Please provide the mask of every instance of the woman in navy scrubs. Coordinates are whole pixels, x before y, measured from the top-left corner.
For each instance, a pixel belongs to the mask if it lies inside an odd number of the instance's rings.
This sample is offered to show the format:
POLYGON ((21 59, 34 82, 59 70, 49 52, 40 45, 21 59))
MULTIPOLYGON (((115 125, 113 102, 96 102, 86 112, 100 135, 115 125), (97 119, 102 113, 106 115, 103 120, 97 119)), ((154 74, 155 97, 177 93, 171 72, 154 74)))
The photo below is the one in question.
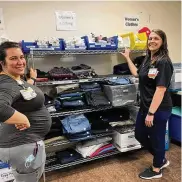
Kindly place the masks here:
POLYGON ((166 34, 161 30, 152 30, 148 38, 147 47, 147 55, 138 70, 133 63, 130 58, 130 50, 126 49, 124 53, 121 53, 126 59, 131 72, 135 77, 139 77, 139 85, 141 100, 140 109, 137 118, 135 132, 135 136, 138 141, 153 155, 153 165, 145 170, 138 176, 143 179, 149 179, 158 178, 162 177, 162 169, 169 165, 169 161, 165 157, 165 140, 166 124, 171 114, 172 106, 172 101, 168 90, 173 72, 173 68, 171 60, 168 54, 168 50, 167 39, 166 34))

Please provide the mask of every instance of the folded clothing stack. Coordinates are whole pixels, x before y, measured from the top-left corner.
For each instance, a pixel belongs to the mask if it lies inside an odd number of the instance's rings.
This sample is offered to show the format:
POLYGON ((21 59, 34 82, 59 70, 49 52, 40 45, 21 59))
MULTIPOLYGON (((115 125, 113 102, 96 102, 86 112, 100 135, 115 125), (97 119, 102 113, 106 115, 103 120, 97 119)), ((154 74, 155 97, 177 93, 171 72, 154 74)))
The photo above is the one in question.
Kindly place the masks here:
POLYGON ((112 85, 127 85, 132 83, 130 79, 128 78, 110 78, 107 80, 107 84, 112 85))
POLYGON ((83 157, 77 152, 73 149, 68 149, 64 151, 56 152, 56 154, 57 162, 61 164, 66 164, 72 162, 81 158, 83 157))
POLYGON ((82 147, 87 147, 100 144, 103 143, 110 142, 112 139, 112 137, 108 136, 104 137, 102 137, 91 139, 86 141, 82 141, 81 144, 82 147))
POLYGON ((113 68, 113 74, 118 75, 131 75, 130 69, 129 68, 128 63, 120 63, 122 64, 115 65, 113 68))
POLYGON ((77 141, 86 140, 90 138, 93 138, 91 134, 91 126, 88 119, 82 114, 78 114, 76 115, 71 115, 67 117, 64 118, 61 122, 63 126, 63 132, 67 137, 70 141, 77 141))
POLYGON ((70 70, 70 71, 76 75, 78 79, 79 78, 92 78, 97 77, 97 75, 94 70, 94 68, 93 70, 90 66, 83 64, 79 64, 81 65, 71 67, 70 70))
POLYGON ((44 103, 49 112, 49 113, 56 112, 56 109, 54 103, 54 99, 46 94, 44 94, 45 100, 45 102, 44 103))
POLYGON ((49 79, 49 73, 42 71, 38 69, 37 70, 37 75, 36 82, 47 82, 49 79))
MULTIPOLYGON (((127 63, 120 63, 122 64, 115 65, 113 68, 113 74, 120 75, 131 75, 131 73, 129 67, 127 63)), ((146 56, 138 56, 140 57, 136 57, 133 62, 136 67, 139 68, 143 61, 144 61, 145 57, 146 56)))
POLYGON ((85 106, 84 95, 84 93, 80 92, 74 92, 76 93, 71 92, 73 93, 69 93, 59 94, 59 95, 55 100, 54 102, 56 110, 60 111, 58 110, 69 108, 69 109, 74 108, 72 109, 77 108, 83 107, 82 108, 85 106))
POLYGON ((81 154, 84 158, 90 157, 94 157, 99 155, 113 151, 113 150, 115 147, 111 144, 107 142, 103 142, 103 143, 98 144, 86 147, 81 145, 82 144, 78 144, 76 147, 76 151, 81 154))
POLYGON ((90 157, 94 157, 99 155, 111 152, 116 148, 112 145, 114 144, 107 144, 98 149, 93 153, 92 152, 92 156, 91 154, 90 157))
POLYGON ((60 141, 58 142, 62 141, 63 142, 68 142, 68 140, 63 136, 58 136, 56 137, 51 138, 47 139, 47 137, 44 141, 45 145, 48 144, 52 143, 60 141))
POLYGON ((77 92, 81 91, 79 87, 79 84, 71 84, 67 85, 61 85, 56 87, 56 93, 59 94, 70 93, 77 92))
POLYGON ((96 90, 94 91, 90 91, 85 93, 85 97, 88 105, 91 106, 97 107, 98 106, 107 106, 111 105, 110 101, 108 100, 105 94, 105 93, 100 90, 96 90))
POLYGON ((134 125, 134 121, 132 120, 125 120, 127 121, 114 122, 110 122, 110 124, 114 129, 114 127, 118 127, 125 126, 134 125))
POLYGON ((98 145, 93 145, 88 147, 84 147, 80 144, 79 143, 76 147, 76 151, 81 154, 84 158, 90 157, 95 151, 103 146, 108 144, 106 141, 105 143, 97 144, 98 145))
POLYGON ((95 82, 92 82, 88 83, 82 83, 80 84, 80 88, 81 90, 86 92, 90 91, 94 91, 101 90, 101 87, 99 83, 95 82))
POLYGON ((60 67, 55 67, 49 71, 50 78, 52 79, 59 80, 70 79, 74 79, 75 77, 75 76, 68 68, 60 67))
POLYGON ((109 133, 113 131, 113 129, 111 123, 115 122, 115 127, 117 122, 124 122, 130 118, 130 114, 127 108, 113 108, 115 109, 106 110, 98 112, 90 113, 86 113, 85 116, 87 117, 91 124, 91 127, 92 133, 96 134, 101 133, 109 133))

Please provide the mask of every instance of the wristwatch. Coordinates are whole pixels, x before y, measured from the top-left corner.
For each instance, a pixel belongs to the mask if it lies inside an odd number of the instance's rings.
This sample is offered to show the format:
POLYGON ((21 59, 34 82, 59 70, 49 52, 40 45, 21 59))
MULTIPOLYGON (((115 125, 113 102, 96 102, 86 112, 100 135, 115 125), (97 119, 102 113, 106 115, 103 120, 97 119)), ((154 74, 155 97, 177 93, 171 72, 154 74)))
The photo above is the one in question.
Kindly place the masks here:
POLYGON ((36 79, 32 77, 29 79, 32 79, 35 83, 36 81, 36 79))
POLYGON ((151 113, 149 110, 148 115, 150 116, 154 116, 154 113, 151 113))
POLYGON ((34 83, 35 85, 36 79, 32 77, 31 77, 30 79, 34 81, 33 85, 34 83))

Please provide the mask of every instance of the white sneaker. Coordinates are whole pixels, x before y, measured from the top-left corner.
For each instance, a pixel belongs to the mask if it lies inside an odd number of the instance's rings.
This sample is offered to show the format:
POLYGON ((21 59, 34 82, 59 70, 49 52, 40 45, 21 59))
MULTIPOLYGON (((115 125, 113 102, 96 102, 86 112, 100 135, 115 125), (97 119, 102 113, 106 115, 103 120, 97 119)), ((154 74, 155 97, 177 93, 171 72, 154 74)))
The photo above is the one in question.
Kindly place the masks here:
POLYGON ((170 163, 166 158, 161 168, 159 169, 167 168, 165 167, 169 166, 170 163))

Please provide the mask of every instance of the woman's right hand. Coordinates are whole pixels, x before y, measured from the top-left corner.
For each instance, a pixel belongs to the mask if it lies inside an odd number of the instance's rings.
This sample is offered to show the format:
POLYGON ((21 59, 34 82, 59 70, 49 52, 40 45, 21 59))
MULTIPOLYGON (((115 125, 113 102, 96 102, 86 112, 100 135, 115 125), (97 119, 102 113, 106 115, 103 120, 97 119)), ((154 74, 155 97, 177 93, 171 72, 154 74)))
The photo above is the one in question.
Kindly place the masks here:
POLYGON ((30 125, 29 121, 24 122, 26 123, 19 124, 15 124, 15 127, 19 130, 21 131, 29 128, 30 126, 30 125))
POLYGON ((127 48, 126 47, 124 52, 121 52, 121 53, 126 59, 127 61, 130 57, 130 49, 127 48))

